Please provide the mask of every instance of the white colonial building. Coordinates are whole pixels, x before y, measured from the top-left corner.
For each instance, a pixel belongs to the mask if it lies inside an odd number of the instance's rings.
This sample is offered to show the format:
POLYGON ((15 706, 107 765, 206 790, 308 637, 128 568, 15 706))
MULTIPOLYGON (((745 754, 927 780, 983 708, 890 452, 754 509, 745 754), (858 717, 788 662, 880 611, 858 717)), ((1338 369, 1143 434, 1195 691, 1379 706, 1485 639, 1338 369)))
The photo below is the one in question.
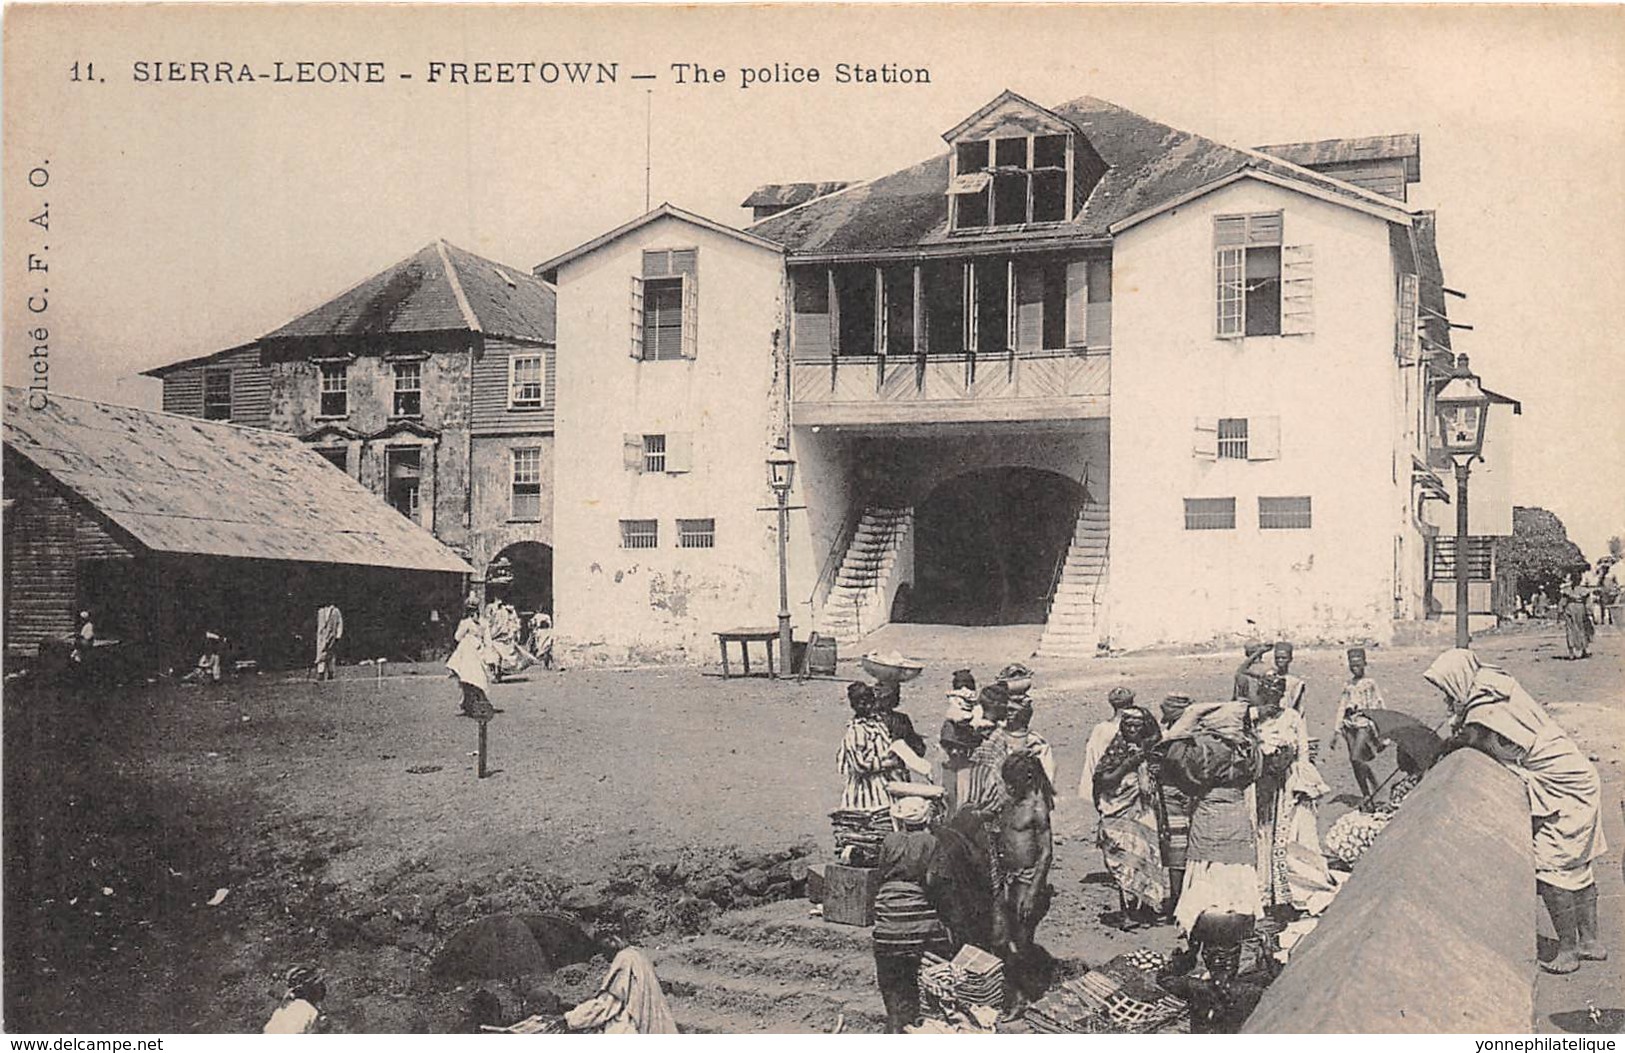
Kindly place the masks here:
MULTIPOLYGON (((771 624, 778 607, 776 536, 764 460, 782 438, 798 464, 789 533, 791 610, 801 638, 812 628, 852 641, 893 620, 972 624, 1041 623, 1040 654, 1067 655, 1283 633, 1304 641, 1391 640, 1397 627, 1435 615, 1433 572, 1451 568, 1426 502, 1446 495, 1428 446, 1431 393, 1454 368, 1432 213, 1408 207, 1406 189, 1421 177, 1416 135, 1236 149, 1087 97, 1047 110, 1007 91, 947 133, 944 155, 870 182, 761 188, 751 200, 795 201, 740 231, 667 205, 535 269, 558 288, 555 595, 562 641, 579 656, 613 661, 712 656, 717 629, 771 624)), ((1498 533, 1498 508, 1475 519, 1475 533, 1498 533)))

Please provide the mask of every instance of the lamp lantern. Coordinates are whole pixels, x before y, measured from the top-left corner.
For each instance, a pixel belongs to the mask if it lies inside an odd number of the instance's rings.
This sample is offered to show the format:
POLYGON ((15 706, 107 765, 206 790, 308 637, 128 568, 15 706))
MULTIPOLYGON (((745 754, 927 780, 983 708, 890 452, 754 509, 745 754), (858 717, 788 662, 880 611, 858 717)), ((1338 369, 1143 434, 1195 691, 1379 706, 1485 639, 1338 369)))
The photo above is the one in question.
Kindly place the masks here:
POLYGON ((767 459, 769 485, 776 494, 787 495, 792 487, 795 468, 795 462, 789 452, 787 442, 781 438, 767 459))
POLYGON ((1455 373, 1435 397, 1440 442, 1443 450, 1454 458, 1474 459, 1481 455, 1491 399, 1481 388, 1479 378, 1470 371, 1466 355, 1457 358, 1455 373))

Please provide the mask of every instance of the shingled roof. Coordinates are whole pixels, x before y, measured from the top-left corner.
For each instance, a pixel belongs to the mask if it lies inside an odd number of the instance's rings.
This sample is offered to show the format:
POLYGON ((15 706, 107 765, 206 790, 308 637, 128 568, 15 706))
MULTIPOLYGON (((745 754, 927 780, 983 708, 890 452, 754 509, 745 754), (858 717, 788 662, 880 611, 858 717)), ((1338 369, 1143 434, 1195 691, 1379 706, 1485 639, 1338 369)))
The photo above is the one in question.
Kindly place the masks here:
POLYGON ((1078 126, 1109 168, 1072 222, 949 237, 947 192, 949 157, 945 154, 756 222, 748 232, 782 244, 793 258, 898 253, 951 243, 968 247, 1050 239, 1071 242, 1109 239, 1113 226, 1228 177, 1252 170, 1394 216, 1402 213, 1394 201, 1261 152, 1234 147, 1165 125, 1098 98, 1083 97, 1054 108, 1054 113, 1078 126))
POLYGON ((526 272, 500 264, 439 240, 263 337, 267 341, 382 337, 432 333, 473 332, 489 336, 552 344, 556 338, 555 290, 526 272))
POLYGON ((471 573, 471 568, 433 537, 297 439, 278 433, 51 394, 45 409, 30 408, 26 389, 5 387, 4 445, 64 486, 146 548, 158 552, 272 560, 387 567, 423 571, 471 573))
POLYGON ((741 207, 792 207, 846 188, 851 184, 847 181, 826 181, 822 182, 799 182, 783 184, 767 184, 757 188, 742 202, 741 207))

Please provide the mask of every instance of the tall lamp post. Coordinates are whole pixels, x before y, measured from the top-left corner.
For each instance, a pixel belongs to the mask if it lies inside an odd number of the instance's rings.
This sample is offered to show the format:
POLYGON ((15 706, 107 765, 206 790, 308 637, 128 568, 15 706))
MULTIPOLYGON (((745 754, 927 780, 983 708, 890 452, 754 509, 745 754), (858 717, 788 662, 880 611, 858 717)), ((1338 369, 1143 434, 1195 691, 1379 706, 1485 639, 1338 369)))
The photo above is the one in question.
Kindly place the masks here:
POLYGON ((795 461, 791 458, 786 440, 781 439, 767 459, 769 485, 776 497, 778 518, 778 552, 779 598, 778 629, 780 659, 779 676, 787 676, 792 661, 791 618, 788 604, 787 553, 788 503, 794 477, 795 461))
POLYGON ((1470 371, 1468 357, 1463 355, 1457 357, 1455 373, 1435 397, 1441 446, 1453 461, 1456 481, 1456 529, 1455 552, 1456 618, 1456 646, 1463 649, 1469 646, 1468 488, 1471 463, 1481 457, 1491 398, 1481 389, 1479 378, 1470 371))

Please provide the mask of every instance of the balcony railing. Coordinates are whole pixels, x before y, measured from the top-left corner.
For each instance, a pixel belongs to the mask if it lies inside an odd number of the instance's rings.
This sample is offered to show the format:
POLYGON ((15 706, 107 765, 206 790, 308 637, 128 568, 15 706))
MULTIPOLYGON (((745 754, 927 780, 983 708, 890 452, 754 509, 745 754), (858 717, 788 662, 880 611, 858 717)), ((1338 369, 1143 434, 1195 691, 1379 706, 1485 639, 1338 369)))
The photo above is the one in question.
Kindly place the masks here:
POLYGON ((1061 350, 1012 353, 913 357, 837 356, 818 362, 799 361, 792 363, 792 399, 803 421, 825 409, 831 418, 885 419, 888 406, 912 417, 934 406, 942 411, 943 419, 971 419, 986 414, 996 417, 1016 416, 1022 405, 1042 416, 1067 417, 1104 416, 1110 389, 1110 352, 1061 350))

